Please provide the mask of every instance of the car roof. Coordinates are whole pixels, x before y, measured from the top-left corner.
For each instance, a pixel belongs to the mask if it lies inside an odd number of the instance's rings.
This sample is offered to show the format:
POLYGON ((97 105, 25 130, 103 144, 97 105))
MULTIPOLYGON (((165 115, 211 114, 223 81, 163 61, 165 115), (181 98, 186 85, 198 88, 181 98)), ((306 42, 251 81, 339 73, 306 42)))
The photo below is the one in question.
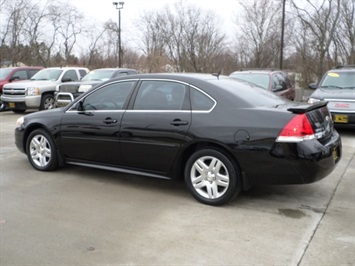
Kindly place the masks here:
POLYGON ((43 67, 39 66, 22 66, 18 67, 10 67, 0 68, 3 69, 11 69, 15 70, 24 69, 43 69, 43 67))
POLYGON ((88 68, 82 67, 49 67, 44 69, 83 69, 88 70, 88 68))
POLYGON ((120 77, 116 79, 147 79, 151 78, 164 79, 174 79, 179 81, 183 81, 187 82, 195 80, 207 81, 212 79, 215 80, 219 78, 230 78, 230 77, 222 75, 221 75, 217 77, 217 74, 194 73, 193 73, 145 73, 141 74, 135 74, 124 77, 120 77))
POLYGON ((94 71, 101 71, 106 70, 119 71, 123 71, 132 70, 136 71, 137 70, 126 68, 98 68, 96 69, 91 70, 94 71))
POLYGON ((229 75, 240 74, 246 73, 259 74, 267 74, 269 75, 273 73, 287 73, 287 72, 282 70, 268 69, 241 69, 241 70, 233 72, 229 75))

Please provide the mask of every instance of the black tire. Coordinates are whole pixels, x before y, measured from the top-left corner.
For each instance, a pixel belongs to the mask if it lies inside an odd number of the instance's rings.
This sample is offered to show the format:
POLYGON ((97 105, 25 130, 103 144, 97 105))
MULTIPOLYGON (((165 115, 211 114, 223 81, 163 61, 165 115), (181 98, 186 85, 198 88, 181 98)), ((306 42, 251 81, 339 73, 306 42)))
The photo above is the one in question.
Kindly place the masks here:
POLYGON ((45 110, 54 109, 55 107, 55 100, 54 95, 50 94, 46 94, 42 96, 41 103, 39 110, 45 110))
POLYGON ((194 153, 188 160, 186 164, 184 173, 186 185, 192 196, 200 202, 208 205, 219 206, 224 204, 236 197, 240 193, 242 184, 240 172, 237 167, 232 162, 223 152, 216 149, 201 149, 194 153))
POLYGON ((15 113, 20 113, 18 114, 23 113, 27 110, 25 109, 13 109, 11 110, 15 113))
POLYGON ((55 170, 58 166, 58 158, 55 145, 53 139, 49 133, 43 129, 37 129, 31 132, 27 140, 26 146, 26 150, 27 156, 32 166, 36 169, 42 171, 48 171, 55 170))

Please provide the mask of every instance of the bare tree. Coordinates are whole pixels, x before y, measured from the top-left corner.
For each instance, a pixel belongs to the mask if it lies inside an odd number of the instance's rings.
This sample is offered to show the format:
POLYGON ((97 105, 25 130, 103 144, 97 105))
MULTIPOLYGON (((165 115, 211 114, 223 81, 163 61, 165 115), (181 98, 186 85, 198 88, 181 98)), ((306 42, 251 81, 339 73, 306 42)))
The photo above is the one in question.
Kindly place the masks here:
POLYGON ((68 1, 64 3, 60 3, 56 8, 56 12, 55 16, 59 19, 52 20, 55 22, 55 26, 58 30, 59 36, 61 37, 58 41, 63 42, 64 50, 64 56, 66 64, 70 64, 70 60, 71 54, 75 45, 77 41, 78 36, 83 33, 83 21, 84 17, 83 16, 76 7, 72 6, 68 1), (65 12, 62 11, 65 10, 65 12))
POLYGON ((329 68, 329 65, 326 65, 327 56, 330 57, 330 49, 334 42, 335 32, 339 26, 340 6, 340 0, 322 0, 319 5, 314 4, 314 1, 309 0, 305 0, 307 4, 304 6, 298 6, 294 1, 292 4, 298 18, 303 27, 304 32, 303 35, 306 36, 313 49, 316 53, 316 58, 318 62, 316 70, 316 74, 319 80, 321 78, 325 70, 329 68))
POLYGON ((336 61, 341 61, 342 64, 355 64, 355 4, 353 0, 341 0, 341 6, 339 22, 339 26, 335 33, 335 38, 336 48, 338 48, 340 54, 336 61))
POLYGON ((180 35, 180 37, 175 35, 173 39, 176 43, 177 50, 180 50, 183 60, 180 65, 180 67, 183 71, 206 72, 217 72, 221 70, 223 66, 216 65, 216 60, 222 53, 225 47, 225 34, 219 30, 218 25, 221 24, 218 20, 216 14, 211 11, 204 11, 194 6, 190 5, 185 6, 180 4, 175 4, 175 10, 177 14, 177 25, 180 30, 176 32, 180 35))
POLYGON ((11 61, 13 65, 14 64, 21 60, 20 46, 23 42, 23 30, 27 15, 26 11, 29 4, 29 0, 17 0, 13 1, 6 1, 2 3, 3 13, 7 18, 7 24, 4 25, 2 30, 1 45, 8 45, 9 49, 9 52, 6 59, 11 61))
POLYGON ((186 5, 182 1, 172 8, 166 7, 161 11, 153 12, 148 12, 141 17, 137 24, 137 29, 141 32, 139 46, 145 55, 147 71, 155 71, 159 70, 185 72, 214 72, 223 69, 223 64, 216 64, 216 60, 224 51, 225 43, 224 45, 225 35, 218 30, 219 23, 214 13, 205 11, 192 5, 186 5))
POLYGON ((167 62, 166 61, 166 45, 169 37, 165 35, 167 31, 166 24, 167 26, 166 13, 164 12, 155 11, 151 11, 143 14, 136 23, 136 26, 140 33, 140 39, 137 43, 139 48, 145 56, 145 72, 158 72, 163 71, 164 66, 167 62))
POLYGON ((276 67, 278 62, 280 52, 281 16, 281 7, 282 9, 281 1, 267 0, 254 0, 246 2, 241 2, 242 9, 242 13, 240 16, 236 15, 236 23, 238 30, 236 36, 238 61, 242 62, 245 67, 255 67, 259 68, 276 67))

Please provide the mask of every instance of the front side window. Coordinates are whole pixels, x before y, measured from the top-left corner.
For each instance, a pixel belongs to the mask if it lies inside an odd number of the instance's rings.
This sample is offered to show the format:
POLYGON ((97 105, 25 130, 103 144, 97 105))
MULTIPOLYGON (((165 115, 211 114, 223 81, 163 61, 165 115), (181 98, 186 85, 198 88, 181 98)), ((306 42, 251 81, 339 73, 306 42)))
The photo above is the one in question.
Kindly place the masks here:
POLYGON ((187 100, 186 93, 186 85, 170 81, 142 81, 141 85, 137 94, 133 109, 136 110, 182 110, 186 109, 186 104, 187 100))
POLYGON ((65 72, 63 76, 62 80, 66 80, 77 81, 78 79, 77 75, 75 70, 69 70, 65 72))
POLYGON ((274 91, 278 91, 287 89, 287 86, 285 81, 285 77, 282 75, 278 73, 272 76, 273 80, 273 85, 272 90, 274 91))
POLYGON ((29 78, 30 78, 34 75, 40 70, 36 69, 30 69, 29 71, 28 69, 29 78))
POLYGON ((87 73, 84 69, 80 69, 79 71, 80 77, 81 80, 87 73))
POLYGON ((82 110, 122 110, 128 98, 134 87, 135 81, 127 81, 124 82, 109 84, 92 93, 85 98, 82 103, 82 110))
POLYGON ((27 74, 26 70, 19 70, 15 72, 12 76, 13 80, 14 79, 24 80, 27 79, 27 74))

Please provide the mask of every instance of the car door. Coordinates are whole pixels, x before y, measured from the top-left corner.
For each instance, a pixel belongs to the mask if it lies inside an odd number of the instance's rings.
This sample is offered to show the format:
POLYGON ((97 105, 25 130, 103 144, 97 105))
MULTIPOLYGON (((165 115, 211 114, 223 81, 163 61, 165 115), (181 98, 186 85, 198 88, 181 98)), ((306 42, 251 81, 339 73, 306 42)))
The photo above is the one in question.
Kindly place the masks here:
POLYGON ((164 175, 168 173, 180 148, 184 143, 186 134, 191 124, 191 115, 188 92, 188 86, 185 84, 171 81, 157 80, 143 80, 140 84, 135 96, 135 100, 124 114, 121 125, 121 149, 125 165, 132 168, 148 170, 164 175))
POLYGON ((120 123, 130 96, 137 81, 123 81, 121 82, 115 82, 107 84, 89 94, 64 114, 61 122, 60 141, 63 153, 65 157, 73 159, 112 164, 118 165, 121 164, 120 148, 119 139, 120 123))

